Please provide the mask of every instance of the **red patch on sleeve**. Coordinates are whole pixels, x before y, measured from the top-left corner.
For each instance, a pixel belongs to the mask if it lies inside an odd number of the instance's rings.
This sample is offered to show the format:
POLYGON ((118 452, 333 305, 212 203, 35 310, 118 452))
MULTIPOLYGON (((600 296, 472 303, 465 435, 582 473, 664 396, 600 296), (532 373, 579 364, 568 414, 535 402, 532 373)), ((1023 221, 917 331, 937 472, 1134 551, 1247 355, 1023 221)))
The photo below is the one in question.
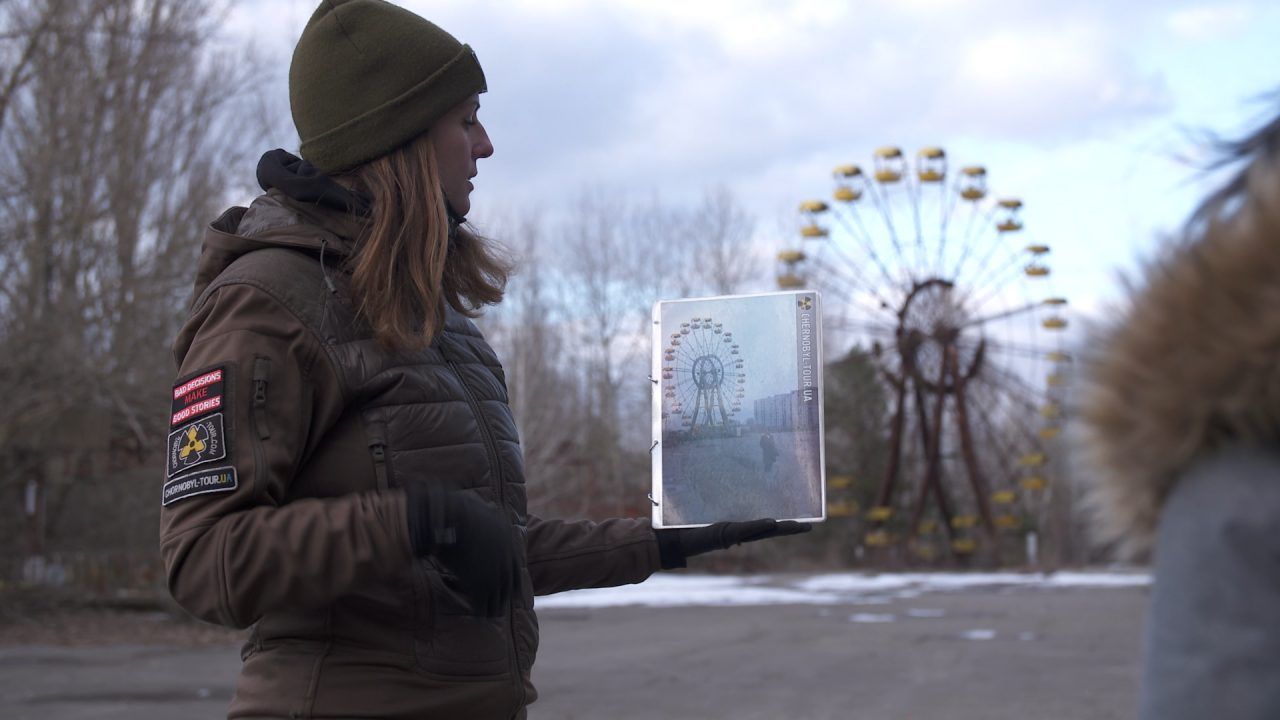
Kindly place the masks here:
POLYGON ((224 405, 225 385, 225 368, 221 367, 209 371, 205 371, 196 376, 178 383, 173 388, 171 416, 171 428, 181 424, 207 414, 222 410, 224 405))

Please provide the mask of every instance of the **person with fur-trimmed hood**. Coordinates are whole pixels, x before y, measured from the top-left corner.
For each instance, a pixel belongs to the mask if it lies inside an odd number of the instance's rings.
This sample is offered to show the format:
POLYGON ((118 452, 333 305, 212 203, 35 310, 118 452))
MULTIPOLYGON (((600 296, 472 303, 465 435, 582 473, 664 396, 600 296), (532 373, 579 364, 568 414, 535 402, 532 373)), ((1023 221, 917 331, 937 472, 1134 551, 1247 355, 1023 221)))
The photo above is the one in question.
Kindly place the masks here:
POLYGON ((1280 499, 1280 115, 1252 136, 1231 146, 1224 162, 1243 161, 1243 168, 1195 212, 1180 243, 1151 265, 1120 321, 1106 335, 1090 367, 1082 415, 1098 476, 1092 490, 1103 536, 1129 557, 1153 556, 1154 583, 1146 628, 1139 715, 1146 719, 1230 718, 1237 720, 1280 717, 1280 499))

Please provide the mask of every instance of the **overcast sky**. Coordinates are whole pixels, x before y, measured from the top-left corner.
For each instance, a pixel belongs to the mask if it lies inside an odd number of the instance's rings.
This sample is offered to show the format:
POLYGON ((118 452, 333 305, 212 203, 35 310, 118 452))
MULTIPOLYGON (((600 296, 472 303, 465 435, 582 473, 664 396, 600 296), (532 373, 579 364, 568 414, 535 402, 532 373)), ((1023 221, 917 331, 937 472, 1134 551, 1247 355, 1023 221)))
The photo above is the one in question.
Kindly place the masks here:
MULTIPOLYGON (((1056 292, 1069 295, 1076 313, 1092 314, 1119 294, 1115 272, 1158 250, 1158 238, 1177 227, 1205 188, 1192 167, 1177 158, 1194 152, 1188 133, 1201 128, 1236 135, 1280 106, 1257 98, 1279 86, 1280 3, 1078 0, 1051 2, 1000 0, 675 0, 434 0, 403 3, 475 47, 489 80, 481 114, 497 149, 493 158, 481 162, 471 216, 483 222, 486 210, 562 212, 586 186, 690 202, 707 187, 724 184, 757 216, 759 243, 779 248, 798 244, 784 234, 800 199, 830 196, 832 166, 847 162, 869 163, 874 147, 894 143, 910 155, 922 145, 944 145, 954 165, 985 164, 994 193, 1021 197, 1028 236, 1051 246, 1056 292)), ((314 5, 311 0, 242 0, 229 17, 228 30, 273 58, 282 111, 288 106, 284 80, 290 51, 314 5)), ((284 136, 278 143, 296 150, 297 138, 284 136)))

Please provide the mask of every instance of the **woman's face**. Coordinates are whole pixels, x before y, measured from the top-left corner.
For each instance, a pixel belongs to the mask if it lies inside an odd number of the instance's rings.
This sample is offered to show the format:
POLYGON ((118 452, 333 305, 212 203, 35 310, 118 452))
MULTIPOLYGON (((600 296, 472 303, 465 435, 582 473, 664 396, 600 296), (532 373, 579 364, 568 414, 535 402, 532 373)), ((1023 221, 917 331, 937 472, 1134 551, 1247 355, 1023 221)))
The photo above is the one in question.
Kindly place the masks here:
POLYGON ((478 95, 472 95, 440 118, 432 127, 428 134, 436 158, 438 175, 446 198, 455 213, 461 216, 467 215, 470 209, 470 196, 473 186, 470 181, 477 173, 477 159, 491 157, 494 148, 483 126, 478 119, 479 102, 478 95))

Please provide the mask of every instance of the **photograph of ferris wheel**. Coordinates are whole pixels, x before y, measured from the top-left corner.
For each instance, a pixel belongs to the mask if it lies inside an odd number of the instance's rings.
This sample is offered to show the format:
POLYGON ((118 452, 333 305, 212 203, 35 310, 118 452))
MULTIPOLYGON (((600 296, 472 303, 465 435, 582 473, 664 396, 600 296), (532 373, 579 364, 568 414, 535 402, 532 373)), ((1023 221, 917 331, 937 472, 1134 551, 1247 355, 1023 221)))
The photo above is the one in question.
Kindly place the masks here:
POLYGON ((820 308, 817 292, 805 291, 668 301, 654 305, 654 445, 653 472, 654 524, 663 528, 762 518, 820 520, 824 517, 820 308))

